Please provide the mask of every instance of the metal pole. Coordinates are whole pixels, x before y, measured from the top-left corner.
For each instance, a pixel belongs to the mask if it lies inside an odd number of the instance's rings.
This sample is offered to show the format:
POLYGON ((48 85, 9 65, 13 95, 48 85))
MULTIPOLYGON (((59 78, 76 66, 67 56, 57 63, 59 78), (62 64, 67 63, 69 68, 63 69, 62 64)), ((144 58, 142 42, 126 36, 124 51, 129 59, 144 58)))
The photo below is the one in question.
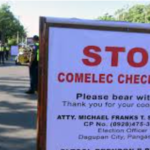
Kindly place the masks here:
POLYGON ((19 44, 19 31, 17 31, 17 44, 19 44))

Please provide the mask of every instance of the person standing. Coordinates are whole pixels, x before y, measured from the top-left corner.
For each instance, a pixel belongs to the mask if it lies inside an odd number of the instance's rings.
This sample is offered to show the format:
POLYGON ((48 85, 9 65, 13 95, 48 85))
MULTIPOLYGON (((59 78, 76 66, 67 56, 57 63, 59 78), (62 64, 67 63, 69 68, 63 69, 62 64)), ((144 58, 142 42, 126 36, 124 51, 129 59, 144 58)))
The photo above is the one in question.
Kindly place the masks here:
POLYGON ((5 64, 4 55, 5 51, 4 53, 4 45, 3 47, 2 43, 0 43, 0 64, 4 64, 3 65, 5 64))
POLYGON ((5 45, 5 59, 8 60, 9 58, 9 53, 10 49, 8 45, 6 43, 5 45))
POLYGON ((36 34, 33 38, 34 45, 33 48, 30 59, 29 67, 30 81, 30 87, 28 91, 25 92, 28 94, 34 94, 36 90, 37 92, 38 88, 38 70, 39 54, 39 38, 36 34))

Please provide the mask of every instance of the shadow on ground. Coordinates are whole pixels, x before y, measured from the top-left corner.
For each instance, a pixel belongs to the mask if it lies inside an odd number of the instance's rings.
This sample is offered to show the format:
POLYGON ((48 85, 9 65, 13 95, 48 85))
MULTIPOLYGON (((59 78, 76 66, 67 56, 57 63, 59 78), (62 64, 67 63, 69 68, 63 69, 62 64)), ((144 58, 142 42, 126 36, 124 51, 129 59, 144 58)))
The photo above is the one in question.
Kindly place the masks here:
MULTIPOLYGON (((0 150, 35 150, 36 144, 36 140, 34 136, 29 134, 35 133, 36 127, 37 107, 36 109, 37 95, 29 95, 25 94, 25 91, 28 90, 29 82, 28 76, 28 72, 24 73, 17 74, 18 69, 19 68, 13 65, 15 64, 11 62, 4 66, 0 66, 0 119, 0 150), (10 72, 11 75, 7 74, 7 76, 2 72, 5 68, 9 70, 9 69, 13 67, 14 67, 14 72, 10 72), (19 134, 23 135, 25 136, 19 136, 21 135, 19 134), (15 75, 16 72, 16 77, 15 75)), ((23 67, 18 67, 24 71, 23 67)))
POLYGON ((30 138, 32 139, 17 138, 7 138, 3 137, 2 139, 0 136, 0 141, 2 144, 0 146, 0 150, 35 150, 35 144, 36 146, 35 140, 35 139, 30 138), (8 145, 3 145, 3 143, 6 143, 7 141, 8 145), (15 145, 13 144, 16 143, 15 145))
POLYGON ((13 58, 10 59, 12 60, 7 61, 6 60, 4 65, 2 64, 0 64, 0 67, 14 67, 15 65, 15 57, 13 58))
MULTIPOLYGON (((37 115, 36 111, 36 107, 26 105, 26 103, 22 103, 14 104, 7 102, 4 101, 0 102, 0 110, 5 110, 5 112, 0 112, 0 125, 4 127, 0 127, 0 150, 36 150, 36 139, 34 138, 30 138, 30 139, 27 137, 26 136, 27 133, 24 135, 24 138, 20 137, 20 134, 16 139, 16 135, 15 138, 8 135, 10 132, 10 135, 18 134, 15 132, 20 132, 25 131, 21 134, 23 134, 27 131, 28 133, 28 130, 32 130, 32 132, 31 133, 29 132, 28 134, 32 134, 35 129, 36 131, 36 119, 37 115), (6 134, 9 136, 4 136, 6 134), (7 128, 8 127, 10 128, 7 128)), ((33 137, 32 135, 31 137, 33 137)))
MULTIPOLYGON (((0 124, 3 125, 13 126, 17 126, 21 128, 28 129, 36 129, 36 123, 35 125, 36 119, 36 108, 34 108, 30 106, 28 106, 25 104, 19 103, 21 104, 14 104, 6 102, 0 102, 0 109, 3 110, 5 109, 6 112, 1 112, 0 115, 0 124)), ((1 134, 1 129, 0 132, 1 134)))
POLYGON ((25 82, 29 81, 28 82, 30 81, 27 79, 15 79, 10 77, 9 79, 1 78, 0 76, 0 92, 4 92, 15 97, 22 98, 26 98, 28 100, 37 100, 37 95, 35 94, 31 95, 27 95, 25 92, 29 89, 28 88, 27 86, 21 86, 26 83, 25 82))

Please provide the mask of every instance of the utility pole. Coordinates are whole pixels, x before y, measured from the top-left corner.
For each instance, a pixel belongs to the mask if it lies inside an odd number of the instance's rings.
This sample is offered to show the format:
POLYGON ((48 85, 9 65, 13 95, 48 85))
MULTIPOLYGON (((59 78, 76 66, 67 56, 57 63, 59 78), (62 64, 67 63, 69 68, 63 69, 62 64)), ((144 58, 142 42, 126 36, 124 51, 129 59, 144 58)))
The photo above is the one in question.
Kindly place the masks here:
POLYGON ((19 44, 19 31, 17 31, 17 44, 19 44))

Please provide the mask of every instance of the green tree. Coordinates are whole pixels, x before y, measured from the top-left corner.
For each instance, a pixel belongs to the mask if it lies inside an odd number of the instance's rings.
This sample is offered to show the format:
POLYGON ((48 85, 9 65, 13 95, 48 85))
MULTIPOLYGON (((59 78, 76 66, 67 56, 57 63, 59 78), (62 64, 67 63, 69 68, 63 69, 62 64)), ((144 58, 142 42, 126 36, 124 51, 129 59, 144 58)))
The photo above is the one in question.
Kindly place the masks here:
POLYGON ((108 20, 106 21, 116 20, 113 16, 107 13, 102 16, 98 17, 99 20, 108 20))
POLYGON ((148 5, 135 5, 129 8, 129 7, 124 8, 120 9, 117 10, 114 15, 109 15, 109 14, 99 17, 98 18, 98 19, 103 20, 111 20, 126 21, 130 22, 145 23, 150 23, 150 4, 148 5))
POLYGON ((136 5, 119 13, 118 12, 115 14, 119 16, 119 20, 131 22, 139 22, 144 23, 146 22, 145 17, 146 17, 145 14, 146 6, 142 5, 136 5))
POLYGON ((26 32, 24 28, 21 24, 19 20, 15 17, 13 13, 11 12, 10 7, 8 4, 3 4, 0 8, 0 29, 1 37, 3 41, 8 41, 8 39, 11 39, 15 37, 16 39, 17 33, 18 32, 20 36, 24 37, 26 36, 26 32))

